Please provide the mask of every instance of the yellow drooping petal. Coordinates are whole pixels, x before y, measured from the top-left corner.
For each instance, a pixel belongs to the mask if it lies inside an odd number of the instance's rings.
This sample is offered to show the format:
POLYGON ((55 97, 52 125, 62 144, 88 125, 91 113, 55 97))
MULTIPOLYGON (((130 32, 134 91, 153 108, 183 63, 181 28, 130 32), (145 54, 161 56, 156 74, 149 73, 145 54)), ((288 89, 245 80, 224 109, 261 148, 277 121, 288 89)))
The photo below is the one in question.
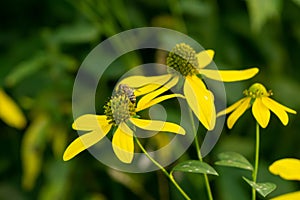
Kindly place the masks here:
POLYGON ((232 113, 228 118, 227 121, 227 125, 229 129, 231 129, 240 116, 249 108, 251 99, 250 97, 247 97, 242 99, 243 100, 240 104, 232 113))
POLYGON ((299 200, 300 198, 300 191, 298 191, 296 192, 289 193, 282 195, 281 195, 271 199, 272 200, 299 200))
POLYGON ((139 100, 137 104, 137 108, 140 110, 144 109, 150 106, 147 106, 148 102, 149 103, 155 98, 161 94, 172 88, 178 82, 179 78, 180 77, 173 77, 170 81, 160 88, 144 96, 139 100))
POLYGON ((267 107, 274 113, 275 113, 278 118, 280 119, 283 124, 283 125, 287 125, 289 120, 288 116, 286 112, 282 106, 278 103, 270 98, 266 97, 263 97, 262 100, 263 104, 267 107))
POLYGON ((78 130, 87 131, 96 130, 100 128, 101 126, 105 126, 108 125, 108 121, 106 120, 107 116, 105 115, 100 115, 86 114, 77 118, 72 125, 72 127, 74 130, 78 130))
POLYGON ((204 68, 212 62, 215 52, 212 50, 205 50, 200 52, 195 56, 197 56, 198 62, 198 66, 200 69, 204 68))
POLYGON ((67 148, 64 153, 63 158, 64 161, 67 161, 71 159, 81 152, 90 147, 98 142, 108 133, 111 128, 112 125, 110 124, 104 124, 106 125, 101 125, 101 128, 98 128, 94 130, 79 137, 72 142, 67 148))
POLYGON ((270 118, 270 110, 263 104, 262 99, 264 97, 259 97, 257 98, 256 98, 252 106, 252 112, 256 120, 262 128, 266 128, 269 122, 270 118))
POLYGON ((145 130, 156 131, 160 131, 176 133, 183 135, 185 134, 185 130, 180 126, 174 123, 167 122, 155 120, 147 120, 143 119, 131 118, 130 121, 136 126, 140 128, 145 130))
POLYGON ((214 128, 216 120, 216 113, 214 103, 214 97, 212 93, 208 90, 204 84, 201 79, 200 79, 196 76, 187 76, 184 85, 184 94, 186 98, 188 104, 191 109, 206 129, 211 130, 214 128))
POLYGON ((208 78, 213 79, 219 81, 227 82, 231 82, 245 80, 249 79, 255 76, 259 71, 259 69, 257 68, 249 68, 251 69, 241 70, 218 70, 204 69, 200 69, 199 72, 200 74, 205 76, 208 78))
POLYGON ((133 135, 133 131, 123 122, 119 124, 119 126, 113 136, 112 142, 112 146, 115 153, 119 160, 125 163, 131 163, 133 159, 134 151, 133 135))
POLYGON ((173 76, 170 74, 164 74, 166 75, 152 76, 130 76, 125 78, 118 83, 117 88, 119 84, 125 84, 132 88, 136 88, 135 89, 145 86, 149 84, 154 84, 163 85, 173 76))
POLYGON ((217 113, 217 117, 227 114, 233 111, 238 107, 239 107, 244 100, 244 98, 236 102, 232 105, 225 109, 217 113))
POLYGON ((300 181, 300 161, 299 159, 291 158, 283 158, 285 159, 278 160, 273 163, 269 168, 269 171, 274 174, 277 175, 278 175, 284 179, 289 180, 296 180, 300 181))
POLYGON ((26 119, 21 110, 11 97, 10 98, 0 87, 0 117, 4 122, 13 127, 20 129, 24 128, 26 124, 26 119))
POLYGON ((140 96, 151 92, 155 90, 160 87, 162 86, 158 84, 149 84, 147 85, 146 85, 140 88, 134 90, 134 95, 136 96, 140 96))
POLYGON ((137 112, 143 110, 152 106, 168 99, 174 98, 177 97, 182 98, 186 98, 183 95, 179 94, 172 94, 168 95, 164 95, 156 98, 144 105, 142 106, 144 107, 137 107, 141 105, 139 105, 137 106, 136 111, 137 112))

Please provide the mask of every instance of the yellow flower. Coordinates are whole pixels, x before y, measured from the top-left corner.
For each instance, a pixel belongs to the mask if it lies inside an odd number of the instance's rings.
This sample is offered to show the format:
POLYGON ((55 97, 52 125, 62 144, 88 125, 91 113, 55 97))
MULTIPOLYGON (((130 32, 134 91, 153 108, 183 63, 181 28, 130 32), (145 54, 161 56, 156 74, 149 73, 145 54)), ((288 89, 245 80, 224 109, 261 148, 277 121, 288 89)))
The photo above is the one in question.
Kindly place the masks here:
POLYGON ((221 71, 208 69, 204 69, 213 61, 214 51, 212 50, 208 50, 197 53, 187 44, 182 43, 175 46, 175 47, 169 54, 167 58, 167 65, 174 70, 169 70, 170 74, 158 76, 156 78, 159 82, 154 82, 154 77, 134 76, 123 80, 122 82, 131 86, 129 87, 137 88, 141 87, 142 94, 149 93, 140 99, 140 104, 144 104, 148 99, 152 99, 153 104, 158 102, 156 101, 162 100, 163 97, 155 98, 178 83, 180 77, 184 76, 184 81, 183 92, 189 106, 196 116, 206 129, 211 130, 214 128, 216 119, 216 113, 214 103, 214 97, 211 91, 208 90, 202 80, 196 75, 201 75, 214 80, 227 82, 244 80, 252 77, 259 72, 258 68, 254 68, 243 70, 231 70, 221 71), (160 87, 163 83, 164 87, 160 87))
MULTIPOLYGON (((278 160, 273 163, 269 168, 269 171, 274 174, 277 175, 278 175, 284 179, 289 180, 295 180, 300 181, 300 161, 299 159, 289 158, 283 158, 285 159, 278 160)), ((272 198, 272 200, 299 200, 300 198, 300 191, 296 191, 298 192, 294 192, 275 197, 276 198, 272 198)))
MULTIPOLYGON (((143 110, 148 106, 136 107, 135 96, 132 89, 124 85, 118 87, 118 88, 104 107, 104 111, 105 115, 97 115, 87 114, 81 116, 75 120, 72 126, 75 130, 87 131, 87 133, 74 140, 67 148, 63 156, 63 160, 69 160, 84 150, 99 142, 102 138, 106 136, 113 126, 117 128, 113 135, 112 141, 112 145, 114 152, 120 161, 127 163, 132 163, 134 152, 134 145, 133 141, 134 133, 134 126, 145 130, 156 131, 161 131, 177 133, 183 135, 185 134, 185 130, 177 124, 162 121, 141 119, 135 118, 137 110, 143 110)), ((164 97, 162 98, 168 99, 168 97, 164 97)))
POLYGON ((24 128, 26 124, 26 119, 23 114, 21 110, 15 102, 0 88, 0 117, 4 122, 13 127, 20 129, 24 128))
POLYGON ((231 129, 240 116, 249 108, 252 106, 252 112, 256 120, 262 128, 266 128, 269 122, 270 118, 270 110, 280 119, 283 125, 287 125, 289 120, 287 112, 294 114, 297 112, 269 98, 272 94, 272 92, 267 90, 263 85, 259 83, 254 83, 249 89, 244 91, 244 95, 246 96, 224 110, 219 112, 217 116, 220 116, 232 112, 232 114, 228 117, 227 124, 230 129, 231 129))

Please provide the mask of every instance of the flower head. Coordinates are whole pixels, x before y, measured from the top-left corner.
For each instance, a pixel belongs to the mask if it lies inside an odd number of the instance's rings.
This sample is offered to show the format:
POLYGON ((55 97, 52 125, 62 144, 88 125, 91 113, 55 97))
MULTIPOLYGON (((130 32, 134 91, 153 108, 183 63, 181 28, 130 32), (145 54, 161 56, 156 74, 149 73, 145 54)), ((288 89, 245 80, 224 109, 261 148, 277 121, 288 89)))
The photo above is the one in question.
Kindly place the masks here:
POLYGON ((183 135, 185 134, 185 130, 177 124, 155 120, 148 120, 135 118, 137 110, 143 110, 148 106, 142 107, 136 107, 135 96, 132 89, 123 85, 118 87, 104 107, 104 111, 105 115, 97 115, 87 114, 81 116, 75 120, 72 126, 75 130, 87 131, 87 133, 74 140, 67 148, 64 153, 63 158, 65 161, 69 160, 84 150, 99 142, 102 138, 106 136, 113 126, 117 127, 112 139, 112 145, 114 152, 119 159, 121 161, 125 163, 131 163, 133 159, 134 149, 133 136, 134 138, 134 130, 127 125, 132 125, 139 128, 152 131, 161 131, 177 133, 183 135))
POLYGON ((139 78, 144 81, 143 85, 146 90, 147 87, 147 95, 140 99, 141 104, 145 100, 151 99, 153 103, 163 99, 159 95, 176 85, 180 78, 184 79, 183 91, 186 101, 193 112, 206 129, 211 130, 214 128, 216 120, 216 113, 214 103, 214 96, 210 90, 208 90, 202 79, 197 76, 200 75, 214 80, 227 82, 243 80, 251 78, 258 72, 258 68, 253 68, 245 70, 230 70, 222 71, 207 69, 203 69, 211 63, 215 52, 212 50, 201 51, 200 53, 196 53, 194 49, 188 45, 183 43, 181 43, 176 45, 172 51, 169 54, 167 58, 167 66, 171 69, 168 70, 170 74, 159 76, 155 79, 160 80, 160 83, 151 82, 146 80, 154 80, 154 77, 137 76, 122 80, 132 87, 140 87, 140 81, 134 82, 139 79, 139 78), (162 88, 159 86, 163 84, 162 88))
POLYGON ((244 91, 245 97, 235 103, 224 110, 219 112, 217 116, 220 116, 228 113, 232 114, 228 117, 227 124, 230 129, 231 129, 240 116, 249 108, 252 106, 252 112, 254 117, 261 127, 266 128, 269 122, 270 118, 270 110, 282 121, 283 125, 287 125, 289 120, 287 112, 294 114, 297 112, 269 98, 273 94, 272 91, 267 91, 263 85, 259 83, 254 83, 249 89, 244 91))

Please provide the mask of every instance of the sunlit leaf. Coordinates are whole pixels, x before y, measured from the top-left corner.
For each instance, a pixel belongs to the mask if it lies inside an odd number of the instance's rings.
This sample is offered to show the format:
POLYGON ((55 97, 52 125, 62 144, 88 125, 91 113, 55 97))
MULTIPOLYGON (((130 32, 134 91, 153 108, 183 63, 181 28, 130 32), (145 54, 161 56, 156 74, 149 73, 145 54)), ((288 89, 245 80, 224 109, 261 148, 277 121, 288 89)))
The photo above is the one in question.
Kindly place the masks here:
POLYGON ((269 194, 276 189, 276 185, 272 183, 266 182, 268 183, 256 183, 244 177, 242 178, 253 188, 260 194, 264 197, 265 197, 269 194))
POLYGON ((193 173, 200 173, 205 174, 218 175, 218 174, 213 167, 212 167, 208 164, 207 163, 196 160, 189 160, 180 163, 174 167, 172 171, 179 171, 193 173))
POLYGON ((234 167, 248 170, 252 171, 253 170, 253 166, 251 164, 245 157, 240 154, 233 152, 223 152, 225 153, 221 153, 218 155, 219 161, 215 162, 216 165, 218 165, 230 167, 234 167))
POLYGON ((260 31, 262 27, 267 21, 268 20, 274 18, 279 18, 282 6, 282 0, 271 0, 273 1, 265 0, 246 0, 249 12, 251 25, 253 30, 253 31, 258 32, 260 31))

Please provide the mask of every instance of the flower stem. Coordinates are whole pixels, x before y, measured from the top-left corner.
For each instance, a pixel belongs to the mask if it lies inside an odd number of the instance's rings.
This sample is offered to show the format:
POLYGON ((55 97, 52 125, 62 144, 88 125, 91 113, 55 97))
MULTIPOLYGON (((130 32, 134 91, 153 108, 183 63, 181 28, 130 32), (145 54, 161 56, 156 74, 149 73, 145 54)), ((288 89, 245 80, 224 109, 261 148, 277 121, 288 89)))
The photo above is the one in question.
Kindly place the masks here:
MULTIPOLYGON (((193 114, 190 108, 189 111, 189 112, 192 126, 194 135, 195 136, 194 139, 196 147, 197 154, 198 158, 202 163, 203 161, 203 160, 200 148, 199 142, 197 136, 197 131, 195 126, 193 114)), ((207 192, 209 199, 209 200, 213 200, 213 198, 209 182, 207 174, 204 174, 205 184, 207 192)))
MULTIPOLYGON (((256 183, 257 179, 258 170, 259 156, 259 147, 260 139, 260 135, 259 130, 260 132, 259 125, 260 124, 256 123, 256 142, 255 157, 255 161, 254 170, 252 174, 253 182, 256 183)), ((256 192, 255 188, 252 188, 252 200, 256 200, 256 192)))
POLYGON ((165 168, 159 164, 156 160, 152 158, 144 148, 140 142, 137 137, 134 137, 136 141, 136 142, 145 155, 158 167, 159 167, 162 172, 167 176, 174 185, 176 188, 183 196, 186 200, 190 200, 190 198, 178 184, 175 180, 172 174, 169 174, 165 168))

